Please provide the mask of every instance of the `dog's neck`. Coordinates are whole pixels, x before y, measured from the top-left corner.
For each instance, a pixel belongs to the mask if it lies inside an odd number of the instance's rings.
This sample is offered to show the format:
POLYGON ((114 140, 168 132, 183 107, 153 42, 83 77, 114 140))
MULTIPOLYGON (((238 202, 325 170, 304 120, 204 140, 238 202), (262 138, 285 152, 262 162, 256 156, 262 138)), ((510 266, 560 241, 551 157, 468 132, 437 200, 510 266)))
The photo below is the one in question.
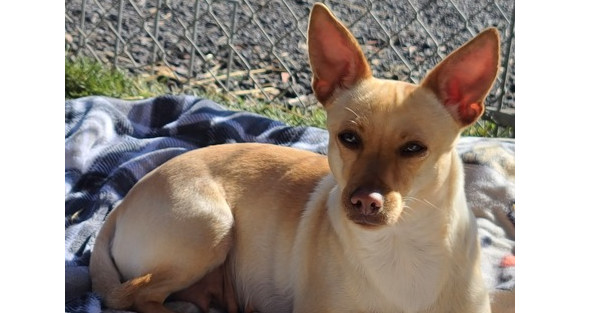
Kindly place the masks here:
MULTIPOLYGON (((403 217, 394 225, 381 226, 377 229, 368 229, 354 223, 346 218, 343 209, 338 206, 329 206, 329 214, 333 227, 340 238, 348 259, 352 260, 358 271, 364 273, 364 280, 371 283, 364 288, 377 288, 393 306, 400 305, 407 312, 422 310, 433 303, 448 280, 451 271, 449 267, 453 265, 452 247, 465 230, 467 211, 463 186, 462 164, 456 152, 452 150, 450 158, 451 165, 437 182, 443 187, 435 193, 413 194, 406 203, 410 207, 404 207, 403 217)), ((341 193, 337 185, 329 195, 329 204, 337 203, 341 193)))

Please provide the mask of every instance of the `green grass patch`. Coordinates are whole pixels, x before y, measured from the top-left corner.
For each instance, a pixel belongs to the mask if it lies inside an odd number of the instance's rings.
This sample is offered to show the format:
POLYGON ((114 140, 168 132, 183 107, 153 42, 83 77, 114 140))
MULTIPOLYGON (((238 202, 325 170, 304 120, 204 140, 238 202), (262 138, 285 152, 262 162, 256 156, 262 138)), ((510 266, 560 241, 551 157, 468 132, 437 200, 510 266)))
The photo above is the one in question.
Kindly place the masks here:
POLYGON ((150 97, 164 93, 168 90, 165 85, 144 81, 140 79, 132 77, 123 71, 106 66, 95 60, 81 57, 73 60, 65 57, 65 98, 69 99, 93 95, 99 95, 125 99, 150 97))
POLYGON ((515 138, 515 130, 510 127, 502 127, 491 121, 481 119, 471 126, 466 129, 462 134, 462 136, 487 137, 515 138))
POLYGON ((180 88, 167 84, 162 81, 152 80, 147 77, 135 77, 123 71, 113 69, 95 60, 83 57, 70 58, 65 57, 65 98, 69 99, 95 95, 100 95, 124 99, 142 99, 167 94, 189 94, 200 97, 210 99, 233 110, 247 111, 259 114, 275 120, 281 121, 292 126, 311 126, 325 128, 326 112, 320 107, 305 108, 295 107, 290 107, 277 103, 268 103, 257 100, 251 101, 220 94, 206 92, 200 89, 180 88))

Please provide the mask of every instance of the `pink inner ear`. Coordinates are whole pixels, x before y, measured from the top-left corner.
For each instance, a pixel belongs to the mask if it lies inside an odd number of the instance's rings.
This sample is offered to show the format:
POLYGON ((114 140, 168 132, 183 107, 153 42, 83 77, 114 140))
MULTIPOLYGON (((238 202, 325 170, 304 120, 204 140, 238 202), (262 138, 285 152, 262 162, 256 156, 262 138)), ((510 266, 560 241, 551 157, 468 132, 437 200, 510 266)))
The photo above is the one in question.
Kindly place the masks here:
POLYGON ((486 50, 482 49, 477 51, 468 51, 452 62, 448 62, 440 71, 441 81, 441 93, 444 94, 444 104, 450 107, 457 105, 457 114, 456 118, 465 124, 470 124, 482 113, 484 105, 483 101, 494 80, 496 74, 497 64, 491 49, 486 50))
POLYGON ((445 105, 453 105, 458 104, 461 102, 462 96, 462 92, 461 94, 459 83, 460 85, 459 79, 455 78, 452 78, 447 84, 446 91, 445 89, 446 93, 445 105))
POLYGON ((308 33, 309 39, 308 44, 310 57, 310 61, 313 73, 313 88, 318 100, 324 104, 332 94, 337 87, 347 88, 350 87, 355 83, 362 78, 371 75, 368 66, 359 46, 347 29, 326 12, 319 11, 313 13, 310 24, 308 33))
POLYGON ((465 79, 456 77, 452 77, 446 84, 444 104, 449 107, 457 106, 458 119, 464 124, 468 124, 474 121, 481 113, 483 109, 482 99, 480 101, 480 94, 478 94, 471 89, 463 87, 463 84, 470 84, 468 85, 476 84, 476 82, 469 82, 465 79))
POLYGON ((467 43, 452 53, 429 73, 423 82, 423 86, 430 88, 439 98, 456 120, 465 126, 474 122, 482 113, 484 109, 484 100, 496 77, 499 64, 499 34, 496 29, 489 29, 484 31, 467 43))
POLYGON ((345 83, 352 79, 352 73, 354 53, 350 49, 344 39, 333 29, 328 29, 316 35, 316 40, 321 44, 318 48, 317 46, 318 52, 315 53, 315 69, 317 72, 319 78, 326 81, 330 84, 345 83))
POLYGON ((356 75, 355 65, 356 61, 356 53, 351 49, 353 48, 347 38, 344 38, 342 33, 333 25, 321 23, 325 25, 320 25, 321 31, 315 33, 312 53, 313 57, 314 69, 317 75, 318 79, 325 81, 327 85, 342 85, 346 87, 352 83, 356 75))
POLYGON ((494 69, 492 57, 488 54, 471 52, 470 54, 466 54, 464 59, 460 60, 454 64, 450 64, 445 68, 444 75, 447 79, 446 91, 450 101, 454 103, 470 103, 479 101, 486 93, 489 87, 489 80, 493 80, 495 75, 496 65, 494 69))

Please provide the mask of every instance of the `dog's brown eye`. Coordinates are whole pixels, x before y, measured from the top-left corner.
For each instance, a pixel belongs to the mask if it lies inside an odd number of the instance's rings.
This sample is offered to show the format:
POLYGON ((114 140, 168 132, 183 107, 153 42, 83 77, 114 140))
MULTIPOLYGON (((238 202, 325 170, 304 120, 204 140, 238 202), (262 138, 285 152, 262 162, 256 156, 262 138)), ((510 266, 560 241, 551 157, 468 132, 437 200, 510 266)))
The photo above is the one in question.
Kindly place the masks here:
POLYGON ((347 131, 339 134, 338 137, 341 143, 345 146, 350 149, 357 149, 361 144, 361 140, 359 136, 355 133, 351 131, 347 131))
POLYGON ((418 142, 409 142, 400 148, 400 154, 405 157, 409 157, 422 156, 427 150, 427 148, 422 144, 418 142))

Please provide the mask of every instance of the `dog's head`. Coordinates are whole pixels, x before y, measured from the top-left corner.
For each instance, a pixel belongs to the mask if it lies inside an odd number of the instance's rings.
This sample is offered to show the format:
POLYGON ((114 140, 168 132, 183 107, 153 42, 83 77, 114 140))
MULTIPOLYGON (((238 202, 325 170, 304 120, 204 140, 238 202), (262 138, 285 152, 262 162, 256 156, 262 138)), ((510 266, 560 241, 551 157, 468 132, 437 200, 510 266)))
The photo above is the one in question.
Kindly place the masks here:
POLYGON ((308 45, 310 62, 313 74, 312 85, 316 97, 325 108, 328 116, 327 125, 330 135, 328 156, 330 167, 342 191, 342 203, 350 220, 366 227, 374 227, 396 223, 404 207, 405 198, 419 194, 439 194, 448 182, 452 159, 451 155, 456 141, 463 129, 476 121, 484 112, 484 100, 496 77, 499 63, 499 37, 496 29, 488 29, 455 51, 436 66, 419 85, 396 81, 373 78, 369 65, 356 40, 346 27, 322 4, 316 4, 311 12, 308 33, 308 45))

